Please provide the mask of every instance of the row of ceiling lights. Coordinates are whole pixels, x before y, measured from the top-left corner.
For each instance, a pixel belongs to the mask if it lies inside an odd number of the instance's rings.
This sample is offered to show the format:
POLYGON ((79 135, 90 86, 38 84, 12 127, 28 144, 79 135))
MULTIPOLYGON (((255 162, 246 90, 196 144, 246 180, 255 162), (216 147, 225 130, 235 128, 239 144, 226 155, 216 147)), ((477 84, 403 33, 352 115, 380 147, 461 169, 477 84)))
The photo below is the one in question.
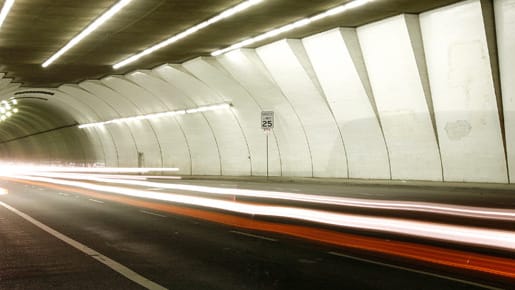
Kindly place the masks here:
MULTIPOLYGON (((197 32, 222 20, 246 10, 264 1, 265 0, 246 0, 239 4, 230 8, 215 16, 205 21, 191 27, 167 39, 123 60, 113 65, 114 70, 120 68, 138 60, 142 57, 150 54, 173 43, 197 32)), ((259 42, 307 25, 325 18, 339 14, 349 10, 366 4, 375 0, 354 0, 311 17, 305 18, 254 37, 252 37, 223 49, 216 51, 210 54, 215 56, 259 42)), ((121 0, 113 6, 99 17, 42 64, 43 67, 47 67, 73 47, 134 0, 121 0)), ((4 20, 13 5, 15 0, 6 0, 0 14, 0 27, 4 20)))
POLYGON ((95 127, 102 127, 109 124, 118 124, 129 123, 133 121, 152 120, 167 117, 173 117, 187 114, 191 114, 207 112, 212 111, 217 111, 225 109, 229 109, 232 105, 229 103, 224 103, 220 104, 217 104, 202 106, 194 108, 179 110, 147 114, 143 115, 134 116, 121 118, 113 119, 106 121, 82 124, 77 127, 80 129, 95 127))
POLYGON ((15 106, 19 103, 14 99, 9 100, 11 101, 6 101, 4 100, 0 102, 0 122, 2 122, 13 116, 15 114, 19 112, 19 109, 15 106))

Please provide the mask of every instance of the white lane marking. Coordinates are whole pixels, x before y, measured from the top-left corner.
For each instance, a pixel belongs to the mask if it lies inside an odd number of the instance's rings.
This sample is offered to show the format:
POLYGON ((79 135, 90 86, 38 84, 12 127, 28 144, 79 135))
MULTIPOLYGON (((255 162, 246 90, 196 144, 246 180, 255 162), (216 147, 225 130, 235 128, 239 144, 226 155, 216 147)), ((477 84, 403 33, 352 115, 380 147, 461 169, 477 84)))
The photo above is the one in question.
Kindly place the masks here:
POLYGON ((70 197, 70 194, 61 192, 57 193, 62 196, 68 197, 69 195, 70 197))
POLYGON ((234 233, 235 234, 246 236, 269 241, 273 242, 277 242, 277 240, 272 238, 267 237, 259 235, 256 235, 248 233, 237 231, 231 230, 230 232, 234 233))
POLYGON ((104 204, 105 202, 99 200, 93 199, 87 199, 93 202, 104 204))
POLYGON ((140 212, 145 214, 161 217, 165 218, 168 216, 160 214, 144 210, 140 210, 140 212))
POLYGON ((79 242, 74 240, 67 236, 42 223, 28 215, 18 210, 3 202, 0 202, 1 205, 39 228, 71 246, 75 248, 107 266, 132 281, 148 289, 157 290, 162 290, 166 288, 142 276, 125 266, 94 250, 79 242))
POLYGON ((379 262, 367 259, 357 257, 336 252, 330 251, 328 254, 349 259, 355 260, 359 261, 378 265, 396 269, 412 272, 425 275, 453 281, 458 282, 465 284, 482 287, 488 289, 502 290, 498 288, 491 286, 487 285, 473 282, 452 277, 433 273, 423 271, 405 267, 384 263, 379 262))

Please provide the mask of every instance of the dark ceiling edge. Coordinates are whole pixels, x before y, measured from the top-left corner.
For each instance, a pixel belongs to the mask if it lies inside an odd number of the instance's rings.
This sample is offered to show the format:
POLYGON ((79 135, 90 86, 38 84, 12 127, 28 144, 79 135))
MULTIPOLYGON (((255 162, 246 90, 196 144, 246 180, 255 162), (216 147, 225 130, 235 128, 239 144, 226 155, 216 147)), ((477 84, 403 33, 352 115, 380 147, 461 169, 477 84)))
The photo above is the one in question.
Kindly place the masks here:
POLYGON ((0 71, 0 73, 4 73, 4 77, 1 79, 10 79, 12 84, 13 83, 20 84, 20 88, 23 87, 24 83, 23 81, 16 81, 16 77, 11 76, 9 75, 13 73, 12 72, 4 71, 0 71))
MULTIPOLYGON (((23 91, 18 91, 13 94, 15 95, 32 94, 38 94, 53 95, 56 93, 52 92, 43 91, 35 90, 25 90, 23 91)), ((18 97, 21 98, 27 98, 25 97, 18 97)))
POLYGON ((76 122, 74 123, 57 127, 42 131, 40 131, 33 133, 21 136, 16 137, 6 140, 0 142, 0 144, 4 144, 22 139, 23 139, 51 132, 63 129, 74 127, 80 125, 76 122))

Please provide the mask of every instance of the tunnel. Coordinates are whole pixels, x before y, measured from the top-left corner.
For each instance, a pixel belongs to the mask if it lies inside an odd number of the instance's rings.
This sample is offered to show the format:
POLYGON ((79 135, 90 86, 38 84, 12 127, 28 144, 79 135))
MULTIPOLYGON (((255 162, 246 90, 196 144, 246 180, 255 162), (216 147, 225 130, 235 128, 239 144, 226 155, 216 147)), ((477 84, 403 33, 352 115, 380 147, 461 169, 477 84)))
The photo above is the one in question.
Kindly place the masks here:
POLYGON ((125 0, 53 1, 4 0, 0 12, 0 289, 364 289, 514 289, 515 279, 515 0, 216 0, 125 0))
POLYGON ((6 100, 18 96, 43 96, 47 101, 20 98, 21 114, 5 122, 0 147, 3 160, 69 163, 127 167, 177 167, 182 175, 263 176, 267 171, 267 145, 260 124, 260 111, 275 111, 276 123, 268 142, 268 171, 271 176, 294 177, 411 180, 509 183, 513 178, 515 158, 513 64, 513 6, 510 1, 467 1, 417 14, 401 14, 354 28, 335 28, 298 39, 283 39, 255 48, 243 48, 215 57, 200 56, 178 64, 163 64, 151 69, 137 69, 123 75, 110 75, 97 79, 88 79, 75 84, 63 84, 54 89, 17 87, 3 92, 1 98, 6 100), (196 108, 218 104, 231 104, 228 109, 121 122, 80 129, 78 125, 196 108))

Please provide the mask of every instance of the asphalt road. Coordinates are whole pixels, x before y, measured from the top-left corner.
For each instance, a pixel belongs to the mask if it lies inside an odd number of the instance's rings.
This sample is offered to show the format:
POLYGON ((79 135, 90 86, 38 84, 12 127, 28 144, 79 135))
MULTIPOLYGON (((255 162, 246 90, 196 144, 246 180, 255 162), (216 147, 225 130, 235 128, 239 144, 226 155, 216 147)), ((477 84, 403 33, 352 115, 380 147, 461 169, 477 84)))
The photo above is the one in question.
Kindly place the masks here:
MULTIPOLYGON (((166 213, 155 212, 113 202, 93 199, 89 196, 0 180, 0 186, 8 190, 9 194, 0 196, 0 201, 26 214, 45 225, 130 269, 145 278, 168 289, 483 289, 479 286, 440 277, 346 257, 349 253, 344 249, 317 244, 284 236, 243 230, 192 218, 166 213)), ((95 259, 95 255, 85 254, 37 227, 23 218, 0 205, 0 289, 141 289, 142 287, 95 259)))

